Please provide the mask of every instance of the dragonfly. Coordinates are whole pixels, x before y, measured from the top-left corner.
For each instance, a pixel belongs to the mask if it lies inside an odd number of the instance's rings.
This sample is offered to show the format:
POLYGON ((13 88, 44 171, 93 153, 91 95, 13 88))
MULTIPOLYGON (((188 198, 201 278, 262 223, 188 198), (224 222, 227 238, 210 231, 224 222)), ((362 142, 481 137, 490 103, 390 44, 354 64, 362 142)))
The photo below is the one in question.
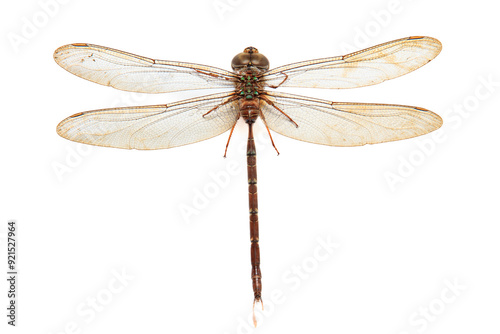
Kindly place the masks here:
POLYGON ((336 102, 279 92, 278 88, 293 87, 335 89, 345 89, 372 85, 407 74, 428 63, 440 53, 442 46, 438 39, 422 36, 414 36, 396 40, 341 56, 298 62, 269 70, 269 60, 254 47, 248 47, 232 59, 232 71, 204 65, 174 61, 157 60, 97 45, 81 43, 62 46, 53 53, 56 63, 69 72, 86 80, 125 91, 157 94, 177 91, 220 88, 223 92, 160 105, 118 107, 77 113, 59 123, 56 130, 59 135, 72 141, 92 145, 125 149, 150 150, 172 148, 205 140, 229 131, 224 158, 236 124, 240 118, 248 125, 247 160, 251 254, 251 276, 254 296, 253 307, 253 320, 256 327, 255 304, 262 303, 262 277, 260 263, 256 152, 253 129, 256 120, 260 118, 267 129, 271 143, 279 155, 270 131, 301 141, 332 146, 356 146, 394 141, 411 138, 429 133, 439 128, 443 122, 440 116, 424 108, 404 105, 336 102))

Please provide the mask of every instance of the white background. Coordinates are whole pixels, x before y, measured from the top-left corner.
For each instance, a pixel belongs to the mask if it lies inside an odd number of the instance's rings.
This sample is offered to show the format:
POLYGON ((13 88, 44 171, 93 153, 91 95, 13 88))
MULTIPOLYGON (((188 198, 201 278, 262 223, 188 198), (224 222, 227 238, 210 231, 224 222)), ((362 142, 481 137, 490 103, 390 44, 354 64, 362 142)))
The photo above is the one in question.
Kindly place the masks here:
MULTIPOLYGON (((5 235, 7 219, 17 219, 19 235, 18 333, 396 333, 493 333, 499 331, 500 294, 498 204, 499 175, 498 140, 500 83, 497 5, 490 1, 315 1, 167 1, 27 0, 4 2, 0 11, 2 25, 1 82, 1 200, 0 215, 1 267, 5 269, 5 235), (235 131, 226 160, 222 157, 228 135, 176 149, 140 152, 78 145, 57 136, 55 126, 65 117, 81 111, 117 106, 167 103, 212 92, 202 91, 145 96, 118 91, 77 78, 57 66, 51 55, 61 45, 78 42, 99 44, 154 58, 200 63, 230 69, 231 58, 245 47, 255 46, 270 59, 271 68, 297 61, 344 54, 348 44, 355 50, 411 35, 435 36, 443 43, 442 54, 420 70, 379 85, 351 90, 286 90, 327 100, 407 104, 429 109, 443 116, 444 124, 438 135, 358 148, 334 148, 295 141, 275 134, 273 139, 282 154, 277 158, 261 123, 255 128, 258 144, 259 206, 264 300, 267 312, 256 330, 249 323, 252 301, 245 154, 247 130, 242 122, 235 131), (198 192, 212 191, 197 213, 185 218, 180 209, 195 206, 198 192), (227 183, 214 187, 213 173, 221 175, 231 166, 236 166, 227 183), (331 254, 318 247, 329 239, 339 244, 331 254), (123 284, 114 277, 123 270, 128 278, 123 284), (391 187, 386 175, 400 175, 391 187)), ((6 323, 7 287, 5 279, 0 280, 1 332, 15 333, 6 323)))

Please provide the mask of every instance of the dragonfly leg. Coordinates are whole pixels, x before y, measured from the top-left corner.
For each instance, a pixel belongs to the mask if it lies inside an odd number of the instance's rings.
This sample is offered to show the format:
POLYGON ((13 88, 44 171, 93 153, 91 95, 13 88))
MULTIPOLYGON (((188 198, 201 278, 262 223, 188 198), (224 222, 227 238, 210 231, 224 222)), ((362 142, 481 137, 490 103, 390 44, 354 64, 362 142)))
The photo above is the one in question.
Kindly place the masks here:
POLYGON ((275 86, 274 85, 270 85, 268 86, 275 89, 282 85, 288 78, 288 75, 285 73, 281 72, 279 72, 285 76, 285 77, 279 84, 275 86))
POLYGON ((206 75, 211 76, 217 78, 221 78, 226 80, 230 80, 230 78, 224 76, 218 75, 214 73, 204 71, 197 69, 195 69, 196 72, 206 75))
POLYGON ((260 117, 262 118, 263 122, 266 127, 268 133, 273 146, 275 149, 278 155, 280 154, 275 145, 271 134, 268 126, 267 125, 264 115, 261 111, 260 113, 260 117))
POLYGON ((298 124, 288 115, 282 110, 278 107, 269 99, 264 95, 260 95, 260 98, 266 102, 268 104, 276 109, 284 115, 298 128, 298 124))
POLYGON ((237 121, 236 121, 231 129, 228 140, 226 146, 224 156, 225 159, 226 157, 226 155, 229 143, 233 133, 235 127, 237 123, 237 121))
POLYGON ((234 101, 240 98, 239 97, 235 92, 229 99, 225 101, 211 109, 209 111, 202 115, 202 117, 204 117, 209 114, 213 111, 226 104, 234 101))

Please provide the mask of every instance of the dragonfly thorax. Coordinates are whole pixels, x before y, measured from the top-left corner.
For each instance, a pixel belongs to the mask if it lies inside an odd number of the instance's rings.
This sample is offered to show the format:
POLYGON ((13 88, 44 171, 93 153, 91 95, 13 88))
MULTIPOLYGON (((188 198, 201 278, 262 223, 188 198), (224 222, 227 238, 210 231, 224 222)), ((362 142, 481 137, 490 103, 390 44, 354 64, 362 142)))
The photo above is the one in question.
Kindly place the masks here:
POLYGON ((242 118, 246 121, 253 122, 259 116, 260 104, 259 95, 262 91, 261 83, 259 82, 258 73, 259 72, 256 68, 252 67, 244 71, 237 71, 240 78, 236 88, 237 94, 240 96, 239 101, 239 106, 242 118))
POLYGON ((249 70, 245 71, 237 72, 240 76, 239 82, 237 86, 237 90, 240 96, 246 100, 250 100, 259 95, 259 92, 261 89, 259 82, 259 79, 256 74, 249 70))

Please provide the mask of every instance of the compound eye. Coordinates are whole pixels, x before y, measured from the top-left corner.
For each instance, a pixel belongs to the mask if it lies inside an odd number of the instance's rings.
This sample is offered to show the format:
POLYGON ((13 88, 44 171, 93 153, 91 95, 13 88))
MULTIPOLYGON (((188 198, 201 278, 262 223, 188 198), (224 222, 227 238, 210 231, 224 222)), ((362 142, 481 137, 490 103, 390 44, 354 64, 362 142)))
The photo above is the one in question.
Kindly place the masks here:
POLYGON ((251 59, 252 65, 253 65, 261 69, 267 70, 269 67, 269 63, 268 58, 261 54, 253 54, 251 59))
POLYGON ((233 59, 231 65, 233 69, 238 69, 247 66, 250 62, 250 60, 251 54, 247 53, 238 53, 233 59))

